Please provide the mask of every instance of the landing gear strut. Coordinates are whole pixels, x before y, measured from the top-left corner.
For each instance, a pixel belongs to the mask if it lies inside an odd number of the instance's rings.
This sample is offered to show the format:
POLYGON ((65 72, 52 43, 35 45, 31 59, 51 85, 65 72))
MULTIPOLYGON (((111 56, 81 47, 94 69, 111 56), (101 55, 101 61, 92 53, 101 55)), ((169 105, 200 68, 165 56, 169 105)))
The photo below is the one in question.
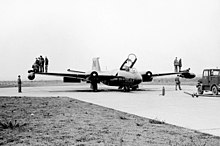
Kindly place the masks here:
POLYGON ((135 86, 133 86, 132 89, 134 91, 138 89, 140 87, 137 85, 135 86))
POLYGON ((129 92, 130 91, 130 87, 128 86, 124 86, 124 90, 125 92, 129 92))
POLYGON ((94 92, 95 90, 95 93, 98 89, 98 87, 97 82, 92 82, 90 86, 91 90, 92 88, 94 92))

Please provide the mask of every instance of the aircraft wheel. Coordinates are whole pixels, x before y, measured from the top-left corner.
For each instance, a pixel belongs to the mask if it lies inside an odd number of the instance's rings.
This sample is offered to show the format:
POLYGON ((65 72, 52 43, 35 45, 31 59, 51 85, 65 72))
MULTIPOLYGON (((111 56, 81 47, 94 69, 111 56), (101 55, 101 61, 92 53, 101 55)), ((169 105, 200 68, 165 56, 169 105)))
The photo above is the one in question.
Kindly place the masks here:
POLYGON ((213 86, 212 89, 213 96, 214 95, 218 95, 218 91, 217 86, 213 86))
POLYGON ((119 86, 118 88, 119 90, 123 89, 123 86, 119 86))
POLYGON ((132 89, 134 91, 138 89, 138 84, 137 86, 133 86, 132 89))
POLYGON ((197 87, 198 94, 203 94, 204 90, 203 92, 202 87, 201 85, 197 87))
POLYGON ((124 86, 124 90, 125 92, 129 92, 130 91, 130 87, 128 86, 124 86))

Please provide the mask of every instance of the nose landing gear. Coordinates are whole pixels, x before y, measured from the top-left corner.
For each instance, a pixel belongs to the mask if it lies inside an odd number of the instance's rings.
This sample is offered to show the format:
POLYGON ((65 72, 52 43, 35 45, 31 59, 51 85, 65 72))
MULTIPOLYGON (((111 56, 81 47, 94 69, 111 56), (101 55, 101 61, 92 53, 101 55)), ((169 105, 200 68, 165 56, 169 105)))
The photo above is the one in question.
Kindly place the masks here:
POLYGON ((125 92, 129 92, 130 91, 130 87, 128 86, 124 86, 124 90, 125 92))

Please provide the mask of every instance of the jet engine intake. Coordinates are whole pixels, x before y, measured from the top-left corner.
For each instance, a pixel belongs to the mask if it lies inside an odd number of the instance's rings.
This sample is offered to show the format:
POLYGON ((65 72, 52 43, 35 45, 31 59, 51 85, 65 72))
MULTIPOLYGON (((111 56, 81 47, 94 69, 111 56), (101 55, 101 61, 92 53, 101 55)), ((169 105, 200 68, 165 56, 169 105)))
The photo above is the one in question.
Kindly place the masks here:
POLYGON ((34 80, 35 78, 35 73, 34 72, 30 72, 28 75, 28 79, 30 80, 34 80))
POLYGON ((98 85, 96 84, 100 82, 98 79, 98 73, 95 71, 91 72, 91 73, 89 77, 90 83, 91 83, 90 88, 94 90, 92 91, 97 91, 98 89, 98 85))
POLYGON ((152 73, 151 71, 147 71, 143 76, 142 74, 142 78, 144 82, 149 81, 149 82, 153 80, 152 73))
POLYGON ((98 82, 98 73, 95 71, 91 72, 91 73, 89 77, 89 79, 91 82, 95 82, 93 81, 98 82))
POLYGON ((181 73, 180 76, 180 77, 188 79, 191 79, 195 77, 196 75, 194 73, 184 72, 185 73, 181 73))

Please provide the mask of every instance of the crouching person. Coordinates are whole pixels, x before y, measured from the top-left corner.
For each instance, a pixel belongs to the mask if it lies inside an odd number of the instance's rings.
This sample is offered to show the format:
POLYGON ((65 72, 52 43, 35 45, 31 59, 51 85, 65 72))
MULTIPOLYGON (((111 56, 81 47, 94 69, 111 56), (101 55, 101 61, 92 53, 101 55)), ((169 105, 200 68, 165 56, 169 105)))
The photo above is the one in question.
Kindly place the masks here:
POLYGON ((33 70, 35 73, 39 72, 39 64, 38 66, 35 62, 32 66, 33 70))

